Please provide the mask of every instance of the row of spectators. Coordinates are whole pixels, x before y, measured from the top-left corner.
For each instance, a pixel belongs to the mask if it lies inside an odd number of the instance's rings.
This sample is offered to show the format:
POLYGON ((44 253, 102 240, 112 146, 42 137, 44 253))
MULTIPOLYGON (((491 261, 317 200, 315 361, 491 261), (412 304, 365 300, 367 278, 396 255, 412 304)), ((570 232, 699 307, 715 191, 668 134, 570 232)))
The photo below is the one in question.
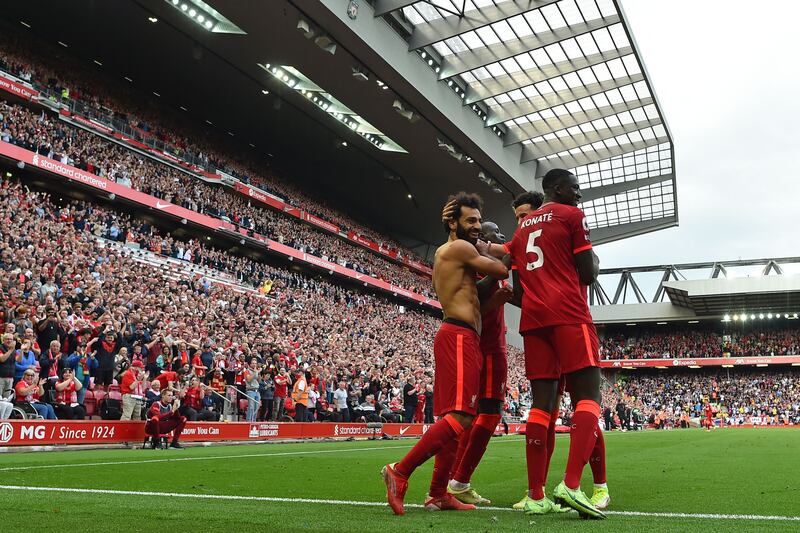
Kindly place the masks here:
POLYGON ((160 148, 177 156, 204 166, 210 170, 219 169, 282 198, 288 203, 363 236, 384 247, 424 263, 424 260, 394 240, 353 219, 333 206, 301 189, 288 177, 270 167, 265 161, 247 155, 229 137, 203 127, 194 126, 183 116, 134 90, 130 85, 106 77, 62 49, 35 40, 29 35, 9 31, 0 33, 0 69, 43 89, 66 103, 76 104, 85 116, 93 117, 135 136, 158 140, 160 148))
POLYGON ((604 391, 604 405, 618 413, 617 405, 622 404, 630 416, 657 427, 688 427, 690 420, 705 417, 704 410, 707 404, 711 405, 715 418, 727 425, 753 424, 760 425, 800 424, 800 372, 794 370, 766 371, 742 368, 726 370, 680 370, 668 372, 654 372, 638 371, 634 374, 621 376, 604 391))
POLYGON ((627 335, 622 333, 608 334, 601 342, 601 356, 605 359, 638 359, 766 356, 800 355, 800 327, 788 328, 761 328, 754 326, 752 330, 722 332, 702 330, 667 331, 656 332, 648 331, 627 335))
POLYGON ((289 246, 374 277, 380 278, 429 297, 433 296, 429 278, 381 257, 377 254, 301 223, 282 213, 251 205, 250 201, 219 186, 212 186, 81 129, 72 127, 42 112, 38 115, 24 107, 0 102, 0 140, 14 144, 188 209, 213 216, 281 242, 289 246))
MULTIPOLYGON (((275 387, 282 369, 291 377, 300 369, 320 396, 330 404, 337 384, 343 381, 350 397, 358 390, 358 405, 374 400, 391 406, 391 391, 414 379, 416 395, 428 396, 432 370, 432 341, 439 319, 369 294, 339 287, 326 281, 208 248, 197 242, 188 243, 160 233, 151 226, 106 209, 78 202, 56 205, 47 193, 30 191, 19 182, 5 179, 0 187, 0 219, 4 228, 0 242, 0 322, 14 347, 13 358, 0 360, 0 383, 6 383, 5 392, 29 370, 39 379, 56 380, 70 367, 84 388, 109 386, 137 361, 141 361, 150 383, 164 373, 175 372, 175 382, 188 382, 196 375, 211 386, 217 369, 222 380, 241 388, 244 369, 254 357, 262 380, 273 382, 263 392, 275 387), (156 253, 185 257, 190 249, 192 261, 234 276, 242 284, 239 290, 212 282, 201 275, 178 277, 97 238, 120 239, 121 234, 156 253), (269 281, 268 296, 247 289, 246 283, 269 281)), ((522 382, 521 365, 516 360, 509 381, 512 386, 522 382)), ((281 417, 280 408, 260 416, 281 417)), ((408 402, 402 401, 404 416, 408 402)))

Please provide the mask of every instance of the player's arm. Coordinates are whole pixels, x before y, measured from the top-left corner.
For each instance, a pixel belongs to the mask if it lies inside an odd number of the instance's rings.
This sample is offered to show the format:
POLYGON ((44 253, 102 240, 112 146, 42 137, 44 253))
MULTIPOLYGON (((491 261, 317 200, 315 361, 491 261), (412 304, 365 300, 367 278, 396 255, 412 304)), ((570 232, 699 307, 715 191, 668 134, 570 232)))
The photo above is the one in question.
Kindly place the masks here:
POLYGON ((520 281, 518 271, 515 269, 511 271, 513 295, 509 303, 519 308, 523 307, 522 306, 522 302, 523 290, 522 285, 520 281))
POLYGON ((480 280, 476 283, 476 287, 479 300, 482 304, 490 298, 493 293, 493 290, 496 284, 497 283, 495 279, 489 276, 485 276, 480 280))
POLYGON ((480 302, 480 311, 482 315, 492 311, 504 305, 509 302, 513 295, 511 287, 504 283, 503 287, 499 288, 494 292, 493 292, 489 298, 480 302))
POLYGON ((596 281, 599 274, 599 259, 593 250, 589 235, 590 231, 584 213, 576 207, 568 219, 572 236, 572 245, 575 264, 581 284, 586 285, 590 285, 596 281))
POLYGON ((498 259, 479 253, 479 249, 485 251, 486 243, 479 243, 476 247, 466 241, 458 240, 452 243, 451 248, 455 259, 463 263, 468 266, 476 272, 497 279, 506 279, 508 276, 508 268, 498 259))
POLYGON ((578 253, 574 256, 577 269, 581 284, 586 285, 590 285, 596 281, 599 274, 599 259, 592 249, 588 249, 578 253))

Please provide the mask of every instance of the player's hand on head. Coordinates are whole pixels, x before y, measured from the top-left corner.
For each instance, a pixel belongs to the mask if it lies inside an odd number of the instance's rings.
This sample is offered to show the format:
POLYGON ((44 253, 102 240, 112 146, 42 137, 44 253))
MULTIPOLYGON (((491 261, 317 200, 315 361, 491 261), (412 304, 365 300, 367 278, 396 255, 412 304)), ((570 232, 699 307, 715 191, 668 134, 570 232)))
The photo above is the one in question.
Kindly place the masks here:
POLYGON ((454 219, 454 214, 456 210, 457 206, 457 200, 450 200, 443 208, 442 213, 442 221, 446 222, 454 219))

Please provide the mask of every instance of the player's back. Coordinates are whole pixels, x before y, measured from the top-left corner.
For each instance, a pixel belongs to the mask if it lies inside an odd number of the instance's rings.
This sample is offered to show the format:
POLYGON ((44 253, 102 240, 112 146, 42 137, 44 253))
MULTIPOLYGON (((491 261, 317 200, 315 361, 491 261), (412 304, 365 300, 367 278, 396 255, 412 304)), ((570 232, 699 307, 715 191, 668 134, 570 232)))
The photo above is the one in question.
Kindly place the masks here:
POLYGON ((583 212, 575 206, 549 202, 529 214, 522 222, 515 233, 509 248, 523 288, 523 310, 520 327, 521 334, 534 329, 555 325, 591 323, 586 297, 586 287, 581 285, 574 258, 575 254, 591 249, 588 229, 583 212))

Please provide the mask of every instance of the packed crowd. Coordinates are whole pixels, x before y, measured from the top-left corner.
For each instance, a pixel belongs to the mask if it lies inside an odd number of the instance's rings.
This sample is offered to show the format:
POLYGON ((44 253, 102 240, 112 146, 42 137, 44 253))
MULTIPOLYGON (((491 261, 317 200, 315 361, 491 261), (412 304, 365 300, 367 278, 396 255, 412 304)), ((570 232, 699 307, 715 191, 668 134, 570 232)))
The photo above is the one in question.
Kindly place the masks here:
POLYGON ((262 160, 245 156, 241 146, 236 145, 229 137, 204 128, 193 126, 182 116, 133 90, 130 86, 107 78, 63 50, 45 43, 31 40, 30 36, 13 32, 4 32, 0 37, 0 69, 28 82, 65 102, 75 104, 86 116, 98 119, 129 134, 159 141, 159 147, 179 158, 204 166, 209 170, 219 169, 247 183, 251 183, 283 199, 288 203, 363 236, 385 248, 421 262, 425 261, 395 240, 355 220, 339 209, 301 189, 294 181, 262 160), (240 160, 233 159, 232 153, 244 156, 240 160))
MULTIPOLYGON (((0 245, 0 322, 6 335, 0 355, 0 396, 8 397, 12 386, 20 397, 44 405, 44 395, 67 378, 82 384, 65 403, 81 405, 86 388, 125 384, 124 372, 136 372, 140 361, 144 388, 174 387, 193 401, 198 395, 185 392, 200 386, 220 414, 220 397, 231 394, 228 384, 240 390, 234 397, 252 397, 253 416, 280 418, 287 407, 275 399, 296 397, 310 402, 309 415, 316 419, 345 417, 334 395, 341 381, 347 392, 347 417, 367 416, 369 403, 388 414, 425 418, 425 411, 406 413, 409 403, 395 393, 412 379, 418 407, 431 392, 432 340, 439 320, 376 296, 336 286, 328 282, 160 234, 155 228, 119 213, 78 202, 56 205, 45 192, 32 192, 19 182, 5 179, 0 188, 0 217, 4 228, 0 245), (191 260, 236 277, 242 284, 271 285, 267 295, 254 291, 238 291, 198 276, 177 278, 102 239, 133 242, 155 253, 178 257, 191 250, 191 260), (309 398, 293 388, 300 378, 307 381, 309 398)), ((514 371, 508 383, 517 385, 523 377, 514 371)), ((59 408, 42 416, 57 416, 59 408)))
POLYGON ((800 354, 800 327, 790 328, 763 328, 755 327, 751 330, 720 332, 715 331, 691 330, 663 332, 654 332, 648 331, 628 336, 620 333, 607 335, 601 342, 601 357, 607 359, 699 358, 708 357, 776 356, 800 354))
POLYGON ((0 102, 0 140, 14 144, 183 207, 227 221, 300 250, 365 274, 391 282, 408 290, 432 297, 433 293, 429 278, 362 248, 298 222, 283 214, 271 210, 255 207, 245 198, 231 193, 219 186, 212 186, 83 130, 72 127, 42 112, 38 115, 24 107, 0 102))
MULTIPOLYGON (((710 404, 715 417, 727 425, 753 424, 757 425, 800 424, 800 372, 792 370, 776 371, 764 371, 752 369, 732 369, 727 371, 704 370, 651 373, 639 371, 635 374, 620 377, 604 391, 604 406, 609 408, 616 414, 619 403, 624 406, 628 415, 635 417, 640 413, 642 422, 651 424, 657 428, 672 427, 688 427, 691 420, 703 417, 706 404, 710 404)), ((630 424, 631 420, 625 420, 623 424, 630 424)))

